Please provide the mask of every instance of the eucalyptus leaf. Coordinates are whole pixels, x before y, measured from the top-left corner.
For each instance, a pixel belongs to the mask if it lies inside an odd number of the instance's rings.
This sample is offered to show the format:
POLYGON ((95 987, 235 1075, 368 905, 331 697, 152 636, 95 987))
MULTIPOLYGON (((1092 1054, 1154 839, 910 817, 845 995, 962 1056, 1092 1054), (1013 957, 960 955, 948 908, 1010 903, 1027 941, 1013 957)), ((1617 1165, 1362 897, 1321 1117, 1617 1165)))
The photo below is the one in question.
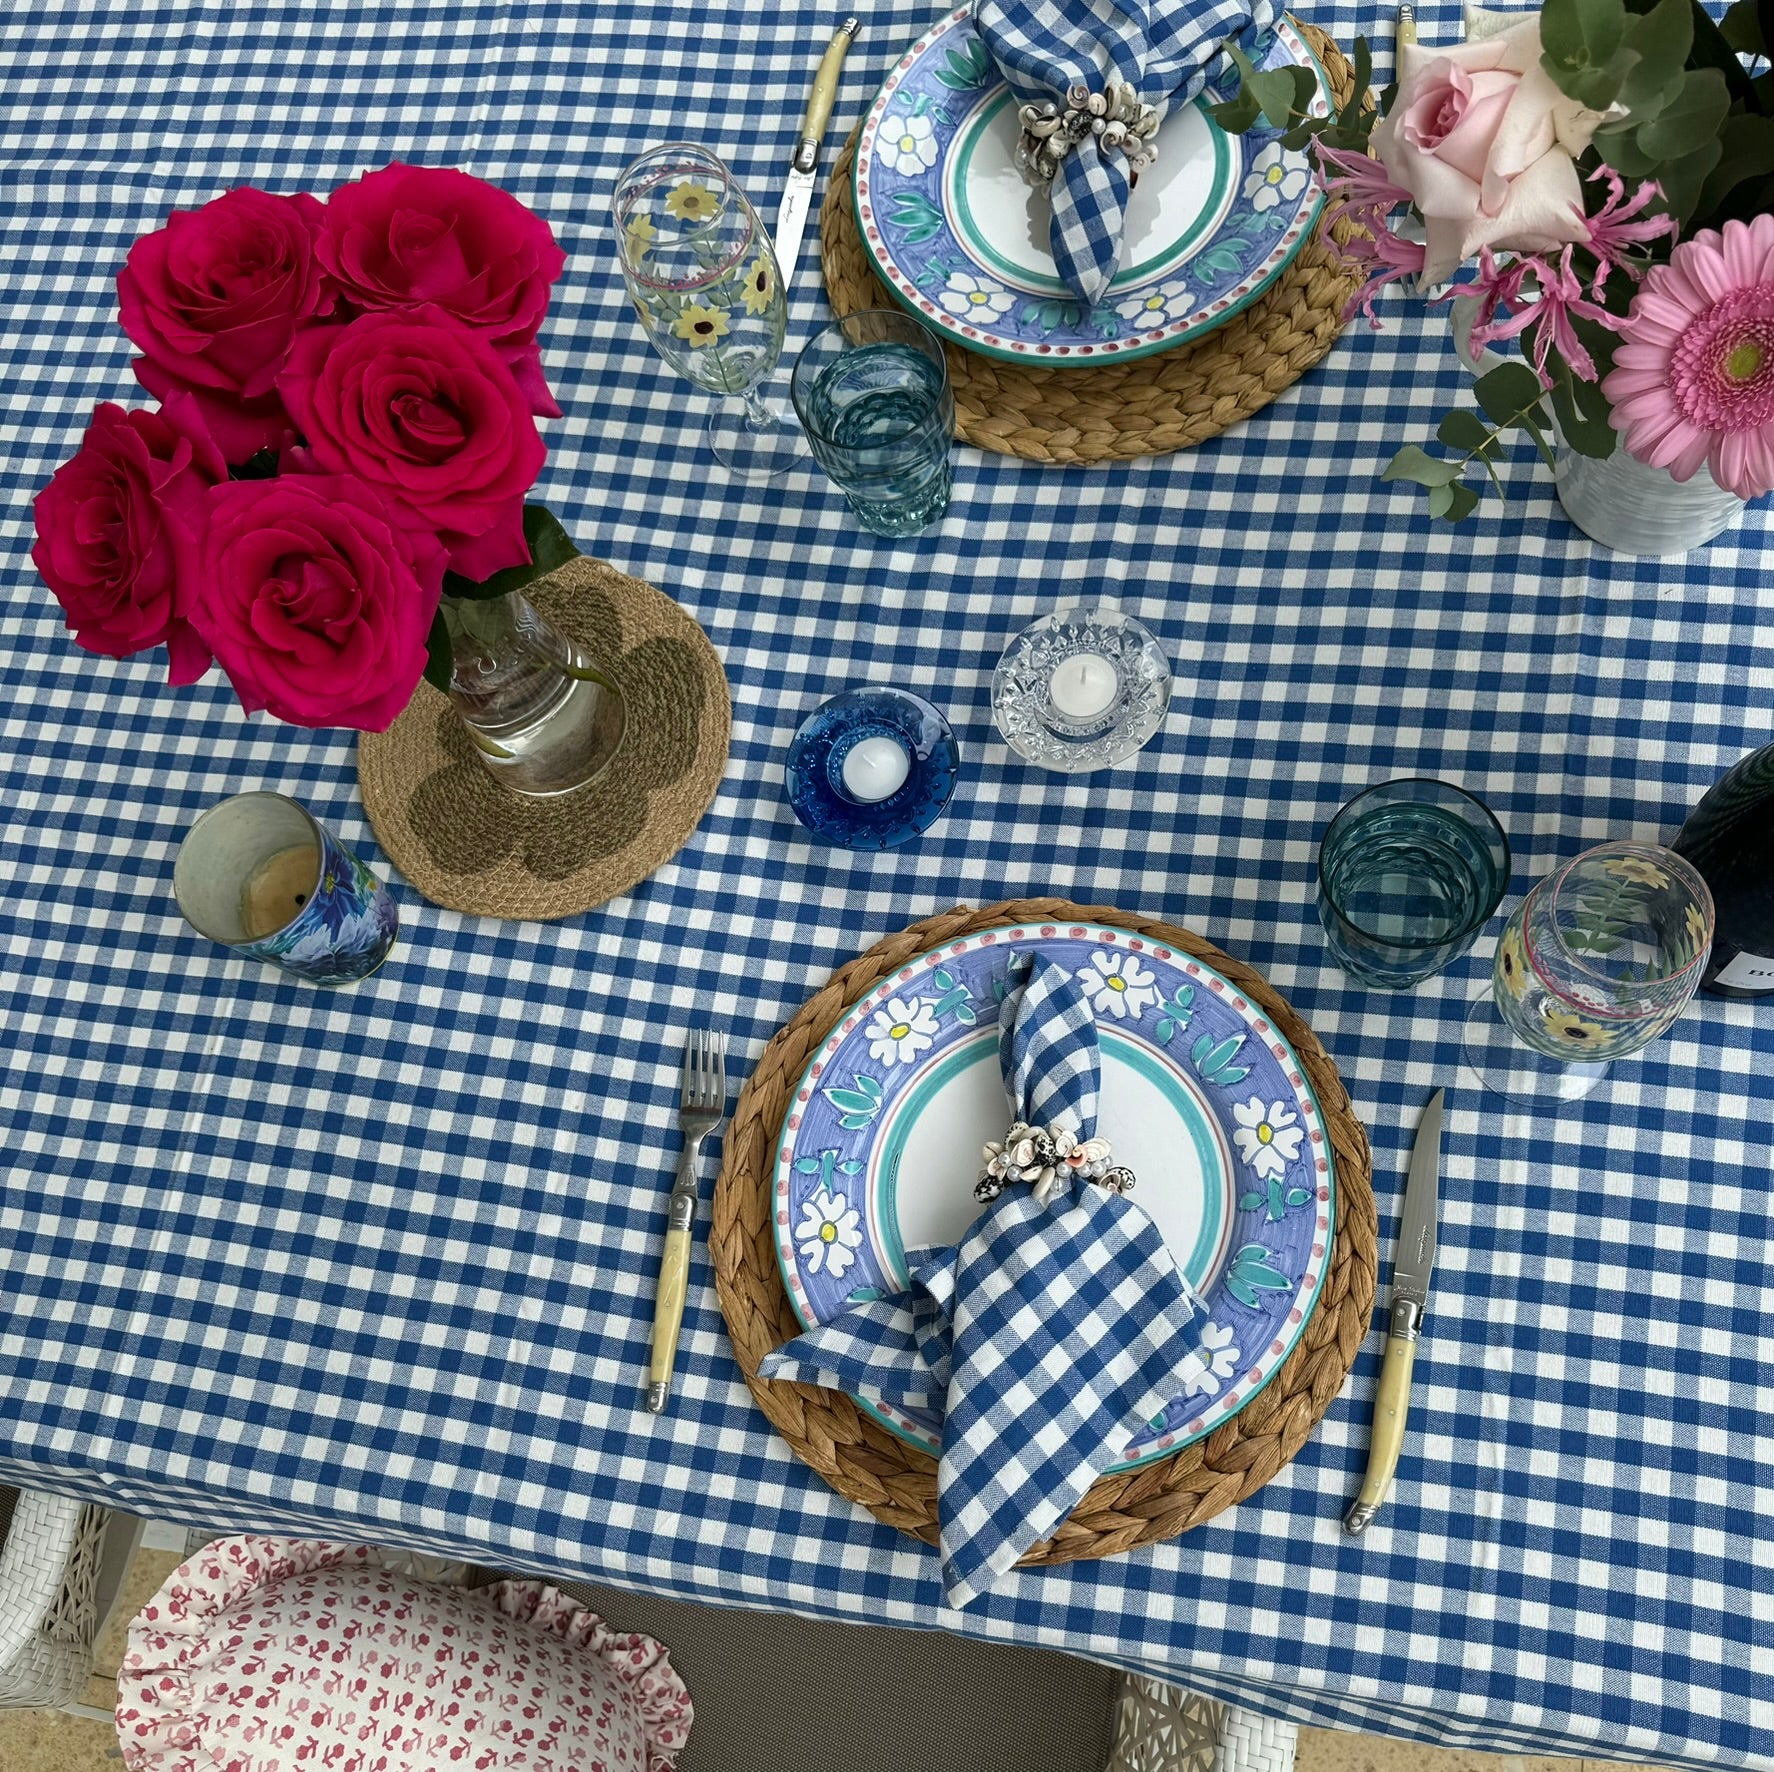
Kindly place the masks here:
POLYGON ((1454 494, 1458 482, 1448 482, 1428 487, 1427 492, 1427 504, 1431 516, 1437 518, 1449 518, 1454 504, 1454 494))
POLYGON ((1642 124, 1661 111, 1680 86, 1680 77, 1693 42, 1692 0, 1661 0, 1648 12, 1630 19, 1624 42, 1640 58, 1622 86, 1618 98, 1642 124))
POLYGON ((1570 91, 1563 77, 1569 72, 1604 66, 1622 45, 1626 27, 1626 11, 1620 0, 1547 0, 1540 16, 1543 62, 1549 75, 1565 90, 1570 91))
POLYGON ((1688 70, 1678 92, 1669 100, 1656 118, 1639 130, 1637 139, 1640 150, 1660 160, 1675 160, 1701 149, 1706 143, 1715 141, 1732 102, 1723 74, 1714 69, 1688 70))
POLYGON ((1562 439, 1577 453, 1593 459, 1605 459, 1613 453, 1615 433, 1605 418, 1597 424, 1579 410, 1574 389, 1576 385, 1568 375, 1555 380, 1551 398, 1562 439))
POLYGON ((523 529, 531 560, 504 569, 481 581, 473 581, 449 571, 444 576, 444 596, 459 600, 492 600, 521 589, 579 555, 579 551, 556 518, 542 505, 525 504, 523 515, 523 529))
MULTIPOLYGON (((1712 68, 1723 76, 1734 100, 1740 100, 1756 109, 1766 109, 1757 98, 1748 73, 1710 15, 1699 0, 1690 0, 1690 15, 1694 36, 1686 62, 1692 68, 1712 68)), ((1636 0, 1635 10, 1650 10, 1646 0, 1636 0)))
POLYGON ((1711 139, 1691 153, 1666 163, 1656 169, 1669 211, 1685 224, 1696 214, 1705 182, 1722 157, 1723 147, 1719 139, 1711 139))
POLYGON ((1766 56, 1768 52, 1763 35, 1758 0, 1734 0, 1720 23, 1721 34, 1732 49, 1741 54, 1766 56))
POLYGON ((1622 47, 1602 67, 1574 71, 1567 76, 1566 87, 1568 94, 1590 109, 1604 112, 1620 97, 1629 78, 1641 60, 1635 51, 1622 47))
POLYGON ((442 692, 448 693, 453 672, 454 649, 444 611, 441 605, 434 616, 427 638, 427 661, 423 674, 425 680, 442 692))
POLYGON ((1479 501, 1479 495, 1476 490, 1462 482, 1457 482, 1444 489, 1451 495, 1446 509, 1436 514, 1451 523, 1460 522, 1472 513, 1479 501))
POLYGON ((1381 475, 1383 481, 1410 481, 1429 488, 1442 487, 1459 478, 1462 468, 1460 463, 1431 458, 1419 445, 1407 444, 1398 450, 1381 475))
POLYGON ((1494 435, 1474 413, 1462 408, 1451 411, 1444 416, 1437 430, 1437 438, 1448 446, 1470 452, 1484 450, 1494 439, 1494 435))
POLYGON ((1727 117, 1720 133, 1721 158, 1703 182, 1698 201, 1698 210, 1709 216, 1739 184, 1752 179, 1759 180, 1774 172, 1774 118, 1746 112, 1727 117))
POLYGON ((1246 88, 1241 88, 1234 98, 1209 107, 1210 114, 1217 125, 1228 135, 1241 135, 1253 128, 1262 115, 1261 107, 1254 95, 1246 88))
POLYGON ((1489 371, 1474 382, 1474 391, 1485 414, 1498 426, 1522 422, 1523 415, 1537 406, 1543 393, 1539 379, 1524 362, 1510 360, 1489 371))

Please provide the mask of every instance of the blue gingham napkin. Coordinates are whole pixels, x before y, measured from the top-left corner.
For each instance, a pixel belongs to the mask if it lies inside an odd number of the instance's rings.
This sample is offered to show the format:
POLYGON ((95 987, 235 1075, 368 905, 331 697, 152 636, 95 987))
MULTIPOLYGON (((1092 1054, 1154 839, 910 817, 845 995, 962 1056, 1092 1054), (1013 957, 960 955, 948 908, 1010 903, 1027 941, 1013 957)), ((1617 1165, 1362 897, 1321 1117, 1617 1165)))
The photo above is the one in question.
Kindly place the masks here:
MULTIPOLYGON (((975 0, 974 20, 997 65, 1020 103, 1051 98, 1064 107, 1068 87, 1078 83, 1100 93, 1111 74, 1164 114, 1193 100, 1200 92, 1226 38, 1269 28, 1278 11, 1270 0, 975 0)), ((1120 264, 1125 210, 1130 190, 1127 162, 1119 153, 1102 153, 1094 137, 1087 137, 1066 155, 1052 187, 1051 247, 1059 274, 1087 307, 1101 302, 1120 264)), ((1164 154, 1164 131, 1160 127, 1157 152, 1164 154)))
MULTIPOLYGON (((963 1607, 1065 1518, 1097 1477, 1178 1390, 1177 1370, 1198 1344, 1202 1312, 1149 1217, 1128 1199, 1068 1175, 1049 1205, 1015 1182, 979 1215, 959 1244, 909 1256, 912 1285, 898 1296, 862 1303, 765 1357, 762 1376, 817 1384, 944 1415, 938 1485, 944 1587, 950 1605, 963 1607)), ((1013 1120, 1066 1128, 1083 1140, 1096 1131, 1099 1061, 1094 1018, 1069 968, 1034 952, 1012 956, 1016 985, 1003 1004, 1000 1050, 1013 1120)))

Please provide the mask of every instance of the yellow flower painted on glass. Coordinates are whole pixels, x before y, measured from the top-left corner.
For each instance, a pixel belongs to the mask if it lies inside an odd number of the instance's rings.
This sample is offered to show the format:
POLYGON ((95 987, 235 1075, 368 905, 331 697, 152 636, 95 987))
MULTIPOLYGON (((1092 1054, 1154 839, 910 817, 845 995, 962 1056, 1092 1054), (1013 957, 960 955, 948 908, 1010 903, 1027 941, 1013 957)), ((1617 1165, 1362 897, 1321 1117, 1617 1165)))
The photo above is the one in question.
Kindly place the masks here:
POLYGON ((727 335, 729 328, 726 310, 688 303, 678 314, 673 329, 676 336, 687 341, 696 349, 704 348, 727 335))
POLYGON ((1607 1029, 1600 1024, 1581 1017, 1571 1012, 1548 1006, 1543 1013, 1542 1019, 1547 1031, 1557 1038, 1574 1047, 1599 1046, 1607 1037, 1607 1029))
POLYGON ((674 187, 666 197, 665 204, 668 213, 680 219, 690 221, 702 221, 710 219, 719 211, 719 200, 714 192, 705 186, 692 181, 687 181, 674 187))
POLYGON ((1685 924, 1691 945, 1696 952, 1706 940, 1708 935, 1706 918, 1696 905, 1688 904, 1684 912, 1685 924))
POLYGON ((648 216, 641 214, 633 217, 626 226, 625 233, 628 253, 635 261, 645 259, 657 238, 657 232, 648 216))
POLYGON ((746 274, 743 290, 743 301, 748 314, 759 315, 766 311, 775 293, 775 280, 769 260, 761 254, 746 274))
POLYGON ((1519 996, 1527 980, 1527 966, 1520 928, 1512 925, 1506 932, 1499 947, 1496 965, 1496 976, 1501 985, 1513 995, 1519 996))
POLYGON ((1669 875, 1657 866, 1641 858, 1635 857, 1621 857, 1607 860, 1603 864, 1604 869, 1617 878, 1635 882, 1660 889, 1669 886, 1669 875))

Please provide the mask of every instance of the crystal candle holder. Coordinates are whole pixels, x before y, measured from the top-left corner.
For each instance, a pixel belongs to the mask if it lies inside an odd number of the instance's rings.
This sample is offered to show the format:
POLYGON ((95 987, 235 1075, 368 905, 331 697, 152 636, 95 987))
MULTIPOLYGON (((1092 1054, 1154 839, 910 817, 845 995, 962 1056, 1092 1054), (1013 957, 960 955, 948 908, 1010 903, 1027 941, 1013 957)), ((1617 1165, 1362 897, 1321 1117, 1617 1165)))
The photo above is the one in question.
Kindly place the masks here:
POLYGON ((1153 635, 1139 621, 1110 609, 1071 609, 1050 615, 1024 629, 1003 652, 993 678, 992 703, 995 724, 1009 747, 1030 761, 1059 773, 1081 773, 1115 765, 1140 750, 1159 729, 1168 710, 1172 683, 1169 661, 1153 635))

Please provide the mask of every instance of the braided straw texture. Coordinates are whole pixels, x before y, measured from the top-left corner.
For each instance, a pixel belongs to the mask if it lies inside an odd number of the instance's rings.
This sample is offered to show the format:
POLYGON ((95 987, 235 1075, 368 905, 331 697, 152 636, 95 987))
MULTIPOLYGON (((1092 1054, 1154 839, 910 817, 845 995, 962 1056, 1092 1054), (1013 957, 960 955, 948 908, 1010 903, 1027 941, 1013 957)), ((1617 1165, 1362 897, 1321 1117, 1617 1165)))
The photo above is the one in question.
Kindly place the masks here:
MULTIPOLYGON (((945 345, 956 402, 957 435, 977 447, 1041 462, 1079 464, 1170 453, 1194 447, 1260 410, 1327 355, 1344 327, 1343 309, 1362 280, 1337 266, 1320 235, 1315 235, 1256 302, 1198 341, 1144 359, 1095 367, 1025 366, 945 345)), ((857 136, 854 131, 832 171, 820 223, 822 261, 828 293, 837 315, 898 304, 871 268, 856 226, 852 175, 857 136)), ((1299 27, 1325 69, 1338 108, 1353 92, 1353 68, 1325 33, 1301 22, 1299 27)), ((1334 237, 1345 240, 1354 229, 1342 221, 1334 237)))
POLYGON ((840 968, 772 1040, 742 1092, 725 1143, 723 1171, 717 1184, 711 1242, 719 1299, 739 1362, 763 1411, 800 1456, 842 1494, 890 1524, 933 1544, 937 1539, 936 1462, 897 1438, 842 1392, 758 1377, 762 1356, 800 1332, 779 1272, 771 1215, 775 1154, 789 1101, 811 1056, 858 998, 912 958, 970 932, 1008 924, 1091 921, 1128 929, 1209 963, 1269 1016, 1300 1056, 1320 1104, 1335 1155, 1336 1229, 1331 1261, 1315 1311, 1293 1351, 1253 1400, 1207 1437, 1139 1470, 1101 1477, 1054 1535, 1025 1554, 1024 1564, 1043 1565, 1119 1553, 1182 1533, 1254 1493, 1299 1451, 1341 1388, 1368 1327, 1376 1283, 1376 1225, 1369 1146, 1332 1062, 1306 1024, 1258 973, 1195 934, 1146 916, 1037 898, 941 913, 895 934, 840 968))

